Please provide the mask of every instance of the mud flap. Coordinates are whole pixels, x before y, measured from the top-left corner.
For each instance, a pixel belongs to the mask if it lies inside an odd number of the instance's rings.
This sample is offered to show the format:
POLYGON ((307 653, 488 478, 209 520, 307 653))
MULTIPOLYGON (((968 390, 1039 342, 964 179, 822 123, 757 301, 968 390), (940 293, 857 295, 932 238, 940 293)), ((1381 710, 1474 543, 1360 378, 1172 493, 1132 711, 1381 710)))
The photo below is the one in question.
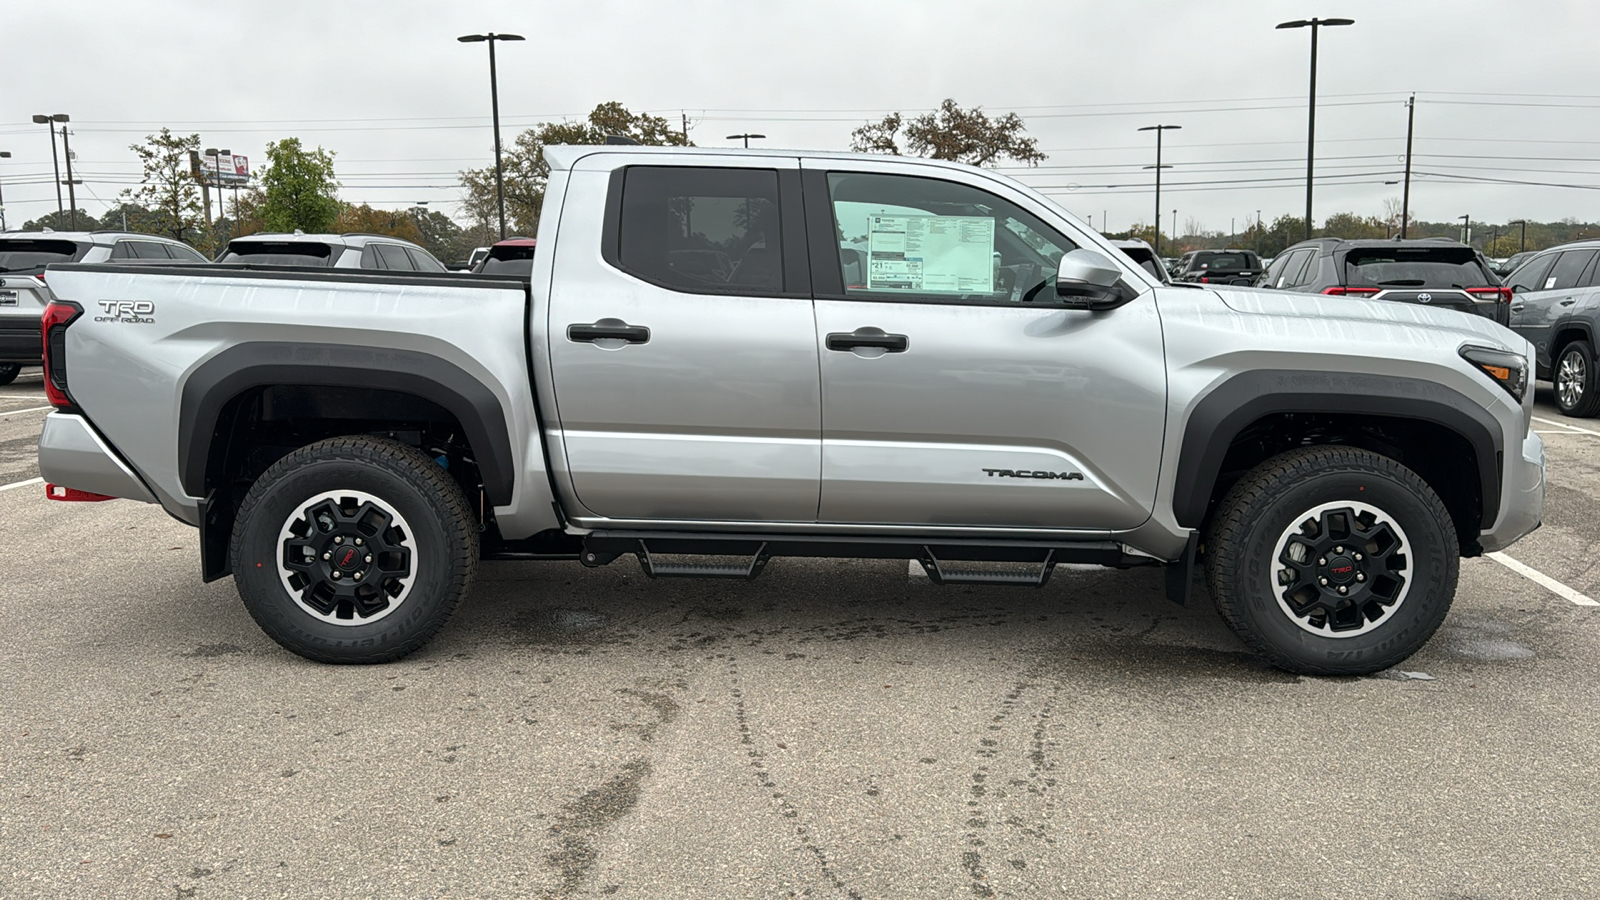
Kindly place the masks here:
POLYGON ((1169 600, 1181 606, 1187 606, 1191 594, 1195 562, 1199 540, 1198 532, 1191 530, 1180 559, 1167 563, 1165 577, 1166 596, 1169 600))

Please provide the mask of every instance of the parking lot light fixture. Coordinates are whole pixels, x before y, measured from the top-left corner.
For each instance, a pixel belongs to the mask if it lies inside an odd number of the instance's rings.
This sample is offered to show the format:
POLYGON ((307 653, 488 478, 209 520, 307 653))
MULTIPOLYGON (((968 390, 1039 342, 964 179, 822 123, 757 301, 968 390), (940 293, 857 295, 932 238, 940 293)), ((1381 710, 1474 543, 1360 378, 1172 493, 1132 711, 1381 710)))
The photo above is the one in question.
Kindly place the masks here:
POLYGON ((749 141, 752 139, 766 139, 766 135, 762 134, 748 133, 725 136, 727 140, 733 140, 742 139, 744 148, 749 149, 749 141))
POLYGON ((1161 216, 1160 190, 1161 186, 1161 169, 1171 167, 1162 165, 1162 133, 1166 130, 1178 130, 1183 127, 1179 125, 1159 124, 1137 128, 1141 132, 1152 131, 1156 132, 1156 165, 1144 167, 1153 168, 1155 172, 1155 215, 1153 223, 1154 233, 1154 255, 1160 258, 1160 242, 1159 227, 1161 216))
POLYGON ((1354 25, 1354 20, 1346 18, 1332 18, 1324 19, 1312 18, 1279 23, 1276 29, 1293 29, 1307 27, 1311 29, 1310 75, 1308 118, 1307 176, 1306 185, 1305 238, 1309 240, 1312 236, 1315 123, 1317 62, 1318 58, 1318 39, 1320 27, 1327 27, 1354 25))
POLYGON ((491 33, 466 35, 458 37, 458 41, 464 43, 486 42, 488 46, 491 82, 491 98, 495 153, 495 170, 496 198, 500 239, 505 240, 507 231, 505 217, 503 185, 502 149, 498 110, 497 80, 495 46, 496 41, 525 41, 523 35, 491 33))
MULTIPOLYGON (((53 165, 58 203, 58 216, 57 223, 58 227, 65 213, 61 190, 61 178, 59 158, 56 148, 55 129, 56 115, 40 114, 32 115, 32 121, 37 124, 46 124, 50 131, 53 165)), ((66 115, 60 115, 60 121, 67 121, 66 115)))
MULTIPOLYGON (((3 184, 0 184, 0 232, 6 231, 4 202, 3 197, 3 184)), ((12 155, 10 151, 0 151, 0 159, 9 159, 12 155)))
POLYGON ((1470 213, 1457 217, 1463 221, 1462 243, 1470 244, 1470 213))
POLYGON ((1510 224, 1516 224, 1521 226, 1521 234, 1519 248, 1519 252, 1524 252, 1526 249, 1526 231, 1527 221, 1524 219, 1507 223, 1510 224))

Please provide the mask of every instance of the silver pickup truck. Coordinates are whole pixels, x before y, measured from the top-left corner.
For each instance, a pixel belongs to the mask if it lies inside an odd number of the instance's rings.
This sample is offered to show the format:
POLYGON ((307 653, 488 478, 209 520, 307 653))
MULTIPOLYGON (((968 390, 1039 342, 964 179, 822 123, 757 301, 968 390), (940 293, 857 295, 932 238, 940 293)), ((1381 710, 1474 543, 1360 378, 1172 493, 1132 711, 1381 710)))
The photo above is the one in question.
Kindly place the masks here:
POLYGON ((1302 673, 1364 674, 1397 664, 1424 643, 1444 619, 1456 589, 1459 558, 1502 548, 1539 525, 1544 491, 1542 442, 1532 431, 1528 342, 1486 319, 1416 306, 1204 286, 1165 286, 1042 195, 990 171, 931 161, 839 154, 601 146, 546 148, 551 171, 531 279, 221 267, 52 266, 44 329, 50 414, 40 440, 40 468, 55 499, 129 498, 157 503, 198 530, 203 578, 233 576, 247 609, 273 639, 302 656, 335 664, 392 661, 424 645, 467 592, 480 559, 572 560, 591 567, 633 555, 649 577, 755 578, 775 555, 918 560, 934 583, 1043 585, 1057 564, 1166 565, 1168 596, 1185 603, 1198 568, 1220 613, 1243 640, 1275 665, 1302 673))

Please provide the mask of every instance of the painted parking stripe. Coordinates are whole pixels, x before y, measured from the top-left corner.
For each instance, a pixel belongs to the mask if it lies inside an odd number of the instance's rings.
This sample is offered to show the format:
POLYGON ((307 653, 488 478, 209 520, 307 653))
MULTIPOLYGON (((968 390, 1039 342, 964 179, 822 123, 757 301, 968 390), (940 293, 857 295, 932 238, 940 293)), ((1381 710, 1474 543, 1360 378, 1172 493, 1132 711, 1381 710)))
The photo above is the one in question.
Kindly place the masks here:
POLYGON ((27 408, 18 410, 12 410, 0 412, 0 417, 51 410, 53 410, 53 406, 44 406, 42 407, 27 408))
POLYGON ((1586 606, 1600 606, 1599 602, 1520 562, 1501 552, 1492 552, 1485 555, 1489 558, 1577 605, 1586 606))
POLYGON ((41 484, 45 481, 41 476, 26 480, 2 485, 0 485, 0 492, 8 491, 14 489, 41 484))
POLYGON ((1564 422, 1542 418, 1538 416, 1531 417, 1535 421, 1550 425, 1555 425, 1573 431, 1600 437, 1600 431, 1595 431, 1568 424, 1564 422))

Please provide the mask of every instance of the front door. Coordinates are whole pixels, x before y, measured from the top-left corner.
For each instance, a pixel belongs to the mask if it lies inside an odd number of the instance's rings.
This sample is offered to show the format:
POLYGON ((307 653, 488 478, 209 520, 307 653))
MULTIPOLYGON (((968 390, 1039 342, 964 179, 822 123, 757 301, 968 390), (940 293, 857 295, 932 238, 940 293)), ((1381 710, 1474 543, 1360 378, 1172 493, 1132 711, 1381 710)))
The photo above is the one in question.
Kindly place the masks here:
POLYGON ((595 516, 620 519, 816 521, 820 461, 820 390, 815 329, 803 252, 785 261, 785 242, 803 249, 796 160, 754 158, 742 169, 649 164, 650 157, 629 154, 622 169, 594 170, 595 162, 573 171, 567 197, 611 196, 606 214, 594 203, 567 203, 556 245, 548 330, 554 393, 570 487, 579 505, 595 516))
POLYGON ((1099 530, 1131 529, 1149 518, 1159 471, 1165 417, 1166 379, 1161 329, 1151 289, 1128 268, 1126 279, 1143 293, 1114 311, 1090 312, 1060 308, 1053 289, 1059 258, 1076 246, 1065 218, 1000 182, 956 172, 935 179, 925 167, 903 166, 903 174, 882 174, 885 162, 857 168, 847 161, 805 160, 805 185, 823 392, 823 454, 820 520, 824 522, 1099 530))

